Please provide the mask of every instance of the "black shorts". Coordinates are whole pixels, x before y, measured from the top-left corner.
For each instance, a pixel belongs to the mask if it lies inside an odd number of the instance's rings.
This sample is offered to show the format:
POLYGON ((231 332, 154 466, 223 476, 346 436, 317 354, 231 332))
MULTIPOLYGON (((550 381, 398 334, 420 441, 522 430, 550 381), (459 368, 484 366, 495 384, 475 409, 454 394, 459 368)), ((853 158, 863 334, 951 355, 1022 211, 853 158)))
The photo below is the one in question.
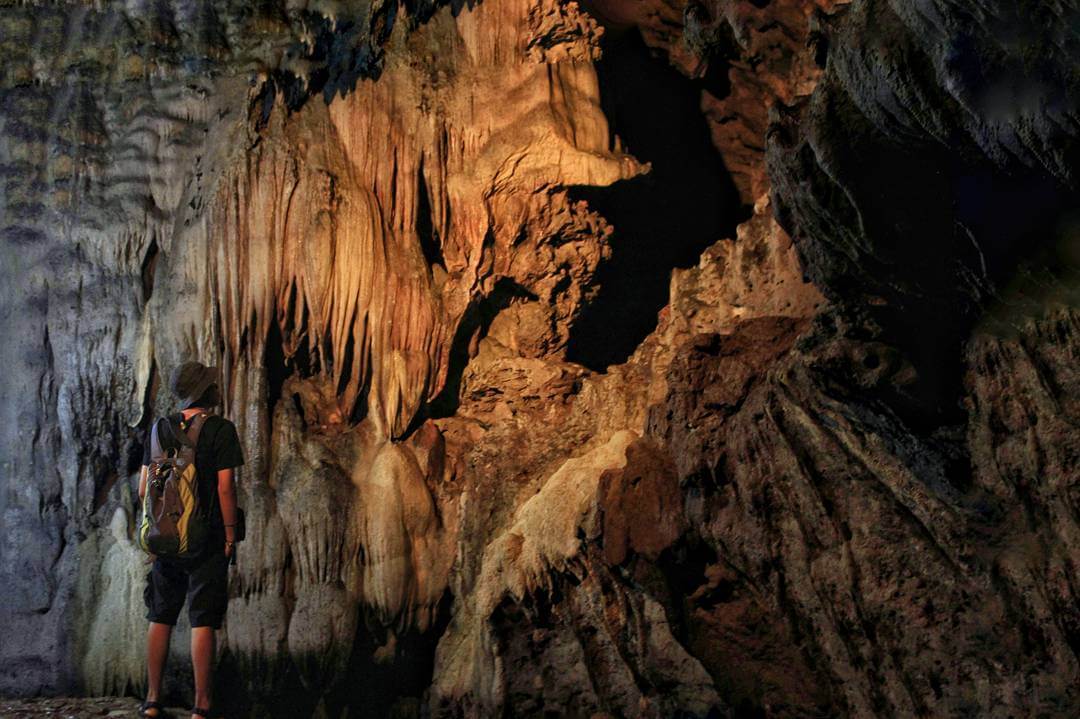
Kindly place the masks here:
POLYGON ((175 625, 186 598, 188 602, 188 616, 192 627, 210 626, 216 629, 220 627, 224 618, 228 597, 228 573, 229 559, 222 550, 212 550, 199 559, 187 560, 156 558, 148 575, 143 597, 148 610, 145 617, 152 622, 175 625))

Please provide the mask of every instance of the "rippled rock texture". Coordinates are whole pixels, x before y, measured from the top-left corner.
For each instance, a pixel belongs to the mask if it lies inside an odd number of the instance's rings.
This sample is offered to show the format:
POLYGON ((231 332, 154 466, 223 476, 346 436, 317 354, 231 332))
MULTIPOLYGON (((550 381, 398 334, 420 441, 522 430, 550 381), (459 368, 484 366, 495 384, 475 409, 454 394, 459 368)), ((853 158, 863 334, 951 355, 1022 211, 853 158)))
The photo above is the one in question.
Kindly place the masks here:
MULTIPOLYGON (((143 558, 130 539, 141 445, 151 418, 172 408, 164 377, 188 356, 224 367, 226 413, 240 428, 247 462, 237 475, 250 536, 241 546, 221 641, 220 694, 235 716, 777 716, 1073 716, 1080 701, 1080 372, 1080 204, 1077 197, 1080 12, 1059 4, 698 0, 262 2, 164 0, 123 4, 16 5, 0 12, 0 155, 5 329, 0 514, 0 691, 7 695, 139 693, 143 687, 143 558)), ((181 627, 167 687, 181 705, 189 682, 181 627)))

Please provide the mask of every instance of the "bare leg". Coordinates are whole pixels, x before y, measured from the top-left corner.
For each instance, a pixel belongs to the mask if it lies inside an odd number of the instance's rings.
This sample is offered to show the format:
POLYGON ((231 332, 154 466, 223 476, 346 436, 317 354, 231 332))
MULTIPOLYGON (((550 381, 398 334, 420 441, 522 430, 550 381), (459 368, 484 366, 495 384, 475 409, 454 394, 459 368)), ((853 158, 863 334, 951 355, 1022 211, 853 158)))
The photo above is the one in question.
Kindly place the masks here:
POLYGON ((215 630, 211 627, 193 627, 191 635, 191 651, 195 682, 195 707, 211 708, 212 671, 215 651, 215 630))
MULTIPOLYGON (((159 701, 163 674, 169 648, 172 626, 167 624, 151 622, 148 629, 147 638, 147 655, 148 681, 149 685, 146 698, 147 701, 159 701)), ((157 709, 150 710, 149 716, 157 716, 157 709)))

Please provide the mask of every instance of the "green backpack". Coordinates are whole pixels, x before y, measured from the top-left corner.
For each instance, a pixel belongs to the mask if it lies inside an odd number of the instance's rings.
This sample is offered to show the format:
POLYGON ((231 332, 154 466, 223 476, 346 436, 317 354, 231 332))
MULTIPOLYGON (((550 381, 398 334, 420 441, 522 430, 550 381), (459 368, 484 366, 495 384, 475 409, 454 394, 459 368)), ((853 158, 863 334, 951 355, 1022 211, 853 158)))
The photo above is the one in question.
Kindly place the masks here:
POLYGON ((170 418, 159 418, 151 429, 151 462, 148 467, 142 514, 138 535, 139 546, 147 553, 166 557, 185 558, 198 554, 203 548, 210 532, 209 514, 200 502, 195 456, 199 433, 209 414, 203 412, 188 420, 181 419, 178 432, 170 418), (172 439, 169 449, 163 449, 159 432, 163 419, 165 431, 172 439), (186 430, 190 421, 190 433, 186 430))

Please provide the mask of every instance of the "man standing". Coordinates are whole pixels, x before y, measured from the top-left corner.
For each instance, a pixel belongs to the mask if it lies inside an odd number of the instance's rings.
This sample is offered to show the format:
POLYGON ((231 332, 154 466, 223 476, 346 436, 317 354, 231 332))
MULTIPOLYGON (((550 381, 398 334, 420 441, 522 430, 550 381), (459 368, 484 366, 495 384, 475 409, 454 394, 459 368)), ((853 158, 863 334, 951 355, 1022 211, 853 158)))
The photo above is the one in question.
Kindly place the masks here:
MULTIPOLYGON (((211 412, 221 401, 219 369, 190 360, 182 364, 171 375, 171 388, 179 400, 180 410, 168 418, 179 431, 187 431, 191 420, 201 413, 207 415, 199 433, 195 452, 200 504, 211 508, 209 540, 201 552, 189 558, 154 557, 144 594, 150 624, 147 636, 148 693, 138 710, 141 717, 162 717, 164 709, 159 702, 162 680, 172 631, 186 598, 191 628, 191 652, 195 684, 195 702, 191 718, 210 716, 213 662, 215 653, 215 630, 219 629, 224 618, 227 601, 228 564, 234 552, 237 517, 234 468, 245 463, 235 424, 211 412)), ((148 430, 139 487, 140 501, 145 496, 148 466, 151 460, 150 435, 148 430)), ((159 440, 164 447, 168 440, 159 429, 159 440)))

